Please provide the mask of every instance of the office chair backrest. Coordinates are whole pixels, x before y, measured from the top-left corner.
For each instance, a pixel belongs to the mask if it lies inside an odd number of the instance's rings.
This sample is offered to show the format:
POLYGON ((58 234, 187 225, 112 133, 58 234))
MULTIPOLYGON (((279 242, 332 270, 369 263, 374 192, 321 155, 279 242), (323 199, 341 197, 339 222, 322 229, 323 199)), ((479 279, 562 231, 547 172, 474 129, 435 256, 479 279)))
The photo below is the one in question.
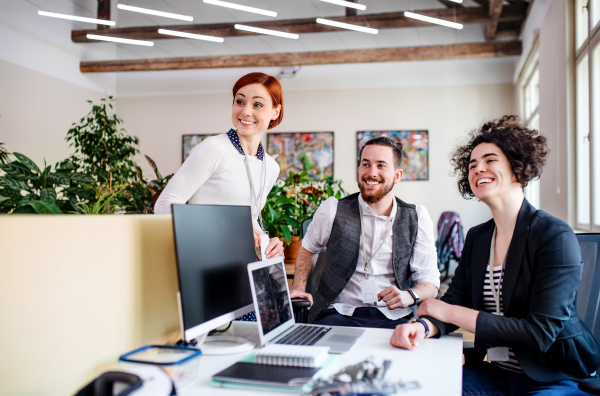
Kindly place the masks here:
MULTIPOLYGON (((306 292, 314 296, 320 281, 320 280, 325 263, 326 259, 326 251, 322 251, 319 255, 317 262, 311 273, 307 282, 306 292)), ((302 226, 302 238, 304 238, 309 226, 312 221, 312 218, 303 221, 302 226)))
POLYGON ((588 327, 598 342, 600 342, 600 316, 598 312, 600 301, 600 234, 597 233, 593 234, 576 234, 577 239, 580 247, 582 259, 584 263, 584 267, 581 281, 578 288, 577 301, 577 307, 578 313, 581 318, 588 327))

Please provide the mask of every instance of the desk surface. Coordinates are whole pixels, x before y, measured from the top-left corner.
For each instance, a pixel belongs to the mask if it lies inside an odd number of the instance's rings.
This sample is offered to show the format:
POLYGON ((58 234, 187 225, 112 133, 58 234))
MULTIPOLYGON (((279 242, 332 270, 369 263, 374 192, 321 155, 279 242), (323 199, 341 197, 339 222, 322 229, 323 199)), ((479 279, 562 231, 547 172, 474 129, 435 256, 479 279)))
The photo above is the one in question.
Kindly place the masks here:
MULTIPOLYGON (((371 356, 392 360, 392 364, 385 377, 391 381, 401 381, 405 382, 418 381, 422 388, 405 393, 409 396, 416 395, 460 395, 462 391, 462 335, 455 334, 436 339, 427 339, 417 348, 412 351, 407 351, 392 347, 389 343, 393 330, 385 329, 367 329, 350 351, 340 356, 336 363, 338 369, 357 363, 371 356)), ((213 375, 242 359, 247 353, 233 355, 221 356, 200 356, 198 379, 194 382, 177 391, 180 396, 186 396, 206 394, 239 396, 244 395, 264 395, 266 391, 237 390, 239 389, 209 387, 208 382, 213 375)), ((256 323, 248 322, 234 322, 233 326, 226 334, 244 337, 258 343, 258 337, 256 323)), ((270 396, 275 392, 268 392, 270 396)))

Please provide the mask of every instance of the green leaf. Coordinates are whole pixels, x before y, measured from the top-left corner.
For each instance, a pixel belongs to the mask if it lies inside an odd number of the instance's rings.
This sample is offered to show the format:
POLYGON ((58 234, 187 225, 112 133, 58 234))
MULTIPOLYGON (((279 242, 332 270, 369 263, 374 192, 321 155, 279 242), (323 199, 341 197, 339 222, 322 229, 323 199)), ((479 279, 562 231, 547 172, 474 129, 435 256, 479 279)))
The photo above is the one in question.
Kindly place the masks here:
POLYGON ((82 173, 74 172, 76 173, 71 174, 70 179, 74 182, 80 184, 90 184, 95 182, 94 178, 89 175, 82 173))
MULTIPOLYGON (((28 201, 20 204, 15 211, 20 208, 27 206, 29 206, 33 209, 35 213, 42 214, 61 214, 60 210, 53 201, 28 201)), ((28 213, 26 212, 18 212, 21 213, 28 213)))
POLYGON ((5 176, 6 177, 0 177, 0 187, 3 187, 11 189, 16 191, 27 190, 28 190, 28 187, 21 181, 5 176))
POLYGON ((12 213, 15 214, 34 214, 36 213, 33 207, 32 207, 28 205, 19 205, 14 209, 12 213))
POLYGON ((338 191, 335 195, 335 198, 339 200, 342 197, 341 192, 338 191))
POLYGON ((36 173, 41 173, 40 169, 38 167, 31 159, 24 155, 16 152, 12 154, 17 158, 19 162, 28 168, 32 171, 36 173))
POLYGON ((281 233, 282 233, 285 240, 286 240, 286 244, 290 245, 292 234, 291 236, 291 232, 288 227, 284 225, 285 226, 280 227, 281 233))
POLYGON ((4 171, 9 175, 18 179, 27 180, 35 176, 28 168, 16 162, 14 162, 7 164, 0 164, 0 168, 4 171))
POLYGON ((71 177, 70 179, 69 175, 61 172, 54 172, 48 175, 48 180, 52 183, 58 185, 63 185, 67 186, 70 185, 71 177))
POLYGON ((56 191, 52 188, 45 188, 40 190, 40 197, 41 201, 45 201, 56 202, 57 196, 56 191))

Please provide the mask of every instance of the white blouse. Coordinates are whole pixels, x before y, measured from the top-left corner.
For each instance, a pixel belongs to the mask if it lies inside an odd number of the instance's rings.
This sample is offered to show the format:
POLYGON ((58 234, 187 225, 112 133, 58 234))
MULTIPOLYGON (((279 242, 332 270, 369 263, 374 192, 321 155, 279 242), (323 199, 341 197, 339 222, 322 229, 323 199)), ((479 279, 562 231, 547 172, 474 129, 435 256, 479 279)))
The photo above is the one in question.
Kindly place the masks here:
MULTIPOLYGON (((199 204, 251 206, 253 225, 258 228, 258 212, 252 196, 244 155, 238 140, 236 145, 237 134, 232 129, 230 132, 206 138, 191 151, 190 155, 170 181, 161 194, 154 207, 155 214, 171 214, 171 204, 199 204)), ((259 155, 264 159, 262 160, 253 155, 248 158, 256 195, 260 200, 260 211, 264 207, 268 194, 276 182, 280 172, 279 164, 270 156, 259 149, 259 155), (266 160, 266 182, 263 186, 264 177, 263 172, 263 160, 266 160)))

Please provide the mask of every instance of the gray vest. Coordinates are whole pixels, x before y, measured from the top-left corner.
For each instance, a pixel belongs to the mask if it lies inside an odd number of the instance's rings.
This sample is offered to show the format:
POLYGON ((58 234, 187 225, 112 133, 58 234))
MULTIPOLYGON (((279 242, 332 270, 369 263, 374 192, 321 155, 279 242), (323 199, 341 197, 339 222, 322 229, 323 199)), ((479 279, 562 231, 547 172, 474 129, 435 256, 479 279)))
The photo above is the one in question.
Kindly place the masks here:
MULTIPOLYGON (((343 290, 355 272, 360 250, 361 223, 359 209, 358 192, 339 200, 336 214, 327 246, 327 257, 318 288, 314 296, 314 303, 309 311, 308 322, 312 323, 316 321, 324 308, 328 307, 331 303, 343 290)), ((400 288, 404 290, 410 287, 411 272, 409 263, 418 231, 418 219, 415 205, 405 203, 396 197, 397 210, 393 228, 393 254, 392 258, 395 277, 400 288)))

